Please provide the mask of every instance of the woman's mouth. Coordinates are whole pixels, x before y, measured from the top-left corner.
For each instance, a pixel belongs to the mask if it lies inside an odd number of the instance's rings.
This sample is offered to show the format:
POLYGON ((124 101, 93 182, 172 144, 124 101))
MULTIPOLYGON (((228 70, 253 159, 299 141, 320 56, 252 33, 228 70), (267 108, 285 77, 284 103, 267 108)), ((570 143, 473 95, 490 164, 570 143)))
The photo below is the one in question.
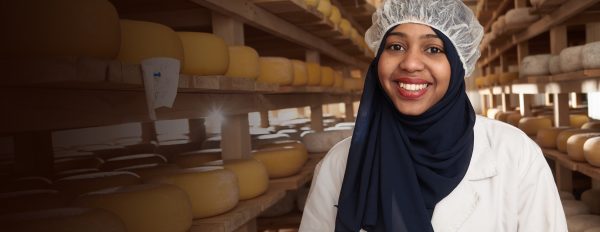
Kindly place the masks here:
POLYGON ((422 96, 427 92, 429 88, 428 87, 432 85, 422 80, 418 80, 412 79, 410 80, 400 80, 396 82, 397 84, 397 88, 398 92, 402 98, 404 98, 408 100, 416 100, 422 96))

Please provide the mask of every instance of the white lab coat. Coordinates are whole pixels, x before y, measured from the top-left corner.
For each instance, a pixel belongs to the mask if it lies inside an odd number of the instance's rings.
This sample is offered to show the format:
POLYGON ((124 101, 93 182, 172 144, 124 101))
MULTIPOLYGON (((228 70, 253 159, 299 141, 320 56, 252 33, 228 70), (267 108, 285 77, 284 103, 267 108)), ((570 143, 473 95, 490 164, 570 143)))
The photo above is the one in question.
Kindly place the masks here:
MULTIPOLYGON (((534 232, 567 232, 566 220, 555 183, 548 165, 539 147, 526 135, 516 128, 501 122, 477 116, 474 128, 474 146, 472 158, 466 175, 456 188, 436 205, 431 222, 436 232, 470 231, 483 232, 513 232, 517 231, 534 232)), ((333 147, 321 162, 317 165, 300 226, 300 232, 320 232, 335 231, 336 207, 345 171, 350 142, 349 137, 333 147)))

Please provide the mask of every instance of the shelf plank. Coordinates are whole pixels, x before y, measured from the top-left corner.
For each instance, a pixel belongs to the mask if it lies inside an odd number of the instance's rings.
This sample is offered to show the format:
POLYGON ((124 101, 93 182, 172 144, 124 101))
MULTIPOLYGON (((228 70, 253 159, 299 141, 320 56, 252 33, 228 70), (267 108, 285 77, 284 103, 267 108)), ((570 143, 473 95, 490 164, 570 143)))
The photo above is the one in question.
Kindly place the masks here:
POLYGON ((578 167, 578 171, 587 176, 591 177, 591 178, 596 180, 600 180, 600 168, 596 167, 593 166, 587 163, 580 163, 578 167))
POLYGON ((578 171, 578 166, 582 163, 571 160, 565 153, 564 153, 554 149, 548 149, 542 148, 542 152, 548 157, 558 162, 564 167, 572 171, 578 171))
POLYGON ((549 76, 538 76, 525 78, 525 83, 512 84, 513 93, 528 94, 553 93, 583 93, 596 92, 600 91, 600 69, 595 69, 591 70, 585 70, 549 76))

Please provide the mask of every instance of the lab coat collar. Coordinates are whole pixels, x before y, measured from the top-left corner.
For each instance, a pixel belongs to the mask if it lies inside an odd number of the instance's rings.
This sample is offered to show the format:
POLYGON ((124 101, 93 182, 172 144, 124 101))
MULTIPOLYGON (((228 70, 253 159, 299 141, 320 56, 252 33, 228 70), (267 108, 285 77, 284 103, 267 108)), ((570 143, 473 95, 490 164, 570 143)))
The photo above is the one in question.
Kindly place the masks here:
POLYGON ((483 129, 486 119, 482 119, 481 117, 477 117, 477 120, 474 127, 474 144, 473 153, 469 167, 465 175, 464 180, 474 181, 481 180, 495 176, 497 173, 496 162, 496 158, 491 148, 491 138, 485 133, 483 129))

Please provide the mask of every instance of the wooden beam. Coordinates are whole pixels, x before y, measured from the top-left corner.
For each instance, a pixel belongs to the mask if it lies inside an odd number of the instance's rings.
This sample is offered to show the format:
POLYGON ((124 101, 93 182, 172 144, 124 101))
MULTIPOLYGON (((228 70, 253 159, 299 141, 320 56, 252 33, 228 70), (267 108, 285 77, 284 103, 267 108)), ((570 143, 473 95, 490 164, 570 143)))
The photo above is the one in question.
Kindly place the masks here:
MULTIPOLYGON (((590 43, 600 41, 600 23, 598 22, 596 23, 590 23, 586 24, 586 43, 590 43)), ((597 18, 598 18, 600 22, 600 14, 597 18)))
POLYGON ((569 113, 569 94, 565 93, 560 93, 562 94, 553 94, 554 100, 554 124, 556 127, 565 126, 570 126, 569 113))
POLYGON ((527 94, 519 94, 519 104, 520 112, 522 116, 531 116, 532 114, 531 110, 532 98, 534 96, 527 94))
POLYGON ((189 133, 189 137, 191 141, 196 142, 203 142, 206 138, 206 131, 205 124, 204 126, 205 120, 202 118, 190 118, 192 119, 188 119, 189 133))
POLYGON ((234 19, 220 14, 216 12, 212 12, 212 25, 213 33, 219 36, 224 39, 227 44, 231 46, 234 45, 244 45, 244 27, 242 23, 234 19))
POLYGON ((563 25, 564 26, 557 26, 550 29, 550 49, 552 54, 555 55, 559 55, 562 50, 567 47, 567 27, 563 25))
POLYGON ((157 135, 155 124, 153 121, 149 121, 151 122, 145 122, 141 123, 141 132, 142 142, 145 143, 150 143, 153 141, 158 142, 157 135))
POLYGON ((315 131, 319 132, 323 131, 323 112, 322 105, 315 105, 311 106, 311 129, 315 131))
POLYGON ((517 61, 519 66, 521 66, 524 58, 529 55, 529 46, 528 42, 522 42, 518 44, 517 45, 517 61))
POLYGON ((312 50, 307 50, 306 53, 306 62, 313 63, 321 64, 320 63, 320 55, 318 51, 312 50))
POLYGON ((345 120, 343 121, 349 122, 353 122, 355 121, 354 114, 354 109, 353 102, 351 101, 347 101, 343 104, 345 104, 345 120))
POLYGON ((249 133, 249 123, 247 114, 240 114, 236 115, 228 115, 225 121, 222 125, 222 138, 221 145, 222 153, 221 155, 223 160, 234 159, 241 159, 250 157, 251 145, 249 133))
POLYGON ((206 8, 198 7, 197 8, 174 10, 155 11, 147 12, 139 12, 124 14, 119 14, 120 18, 160 23, 175 29, 182 28, 203 27, 207 27, 211 25, 211 14, 206 8))
POLYGON ((261 111, 260 114, 260 126, 263 128, 268 128, 270 126, 269 117, 269 112, 267 111, 261 111))

